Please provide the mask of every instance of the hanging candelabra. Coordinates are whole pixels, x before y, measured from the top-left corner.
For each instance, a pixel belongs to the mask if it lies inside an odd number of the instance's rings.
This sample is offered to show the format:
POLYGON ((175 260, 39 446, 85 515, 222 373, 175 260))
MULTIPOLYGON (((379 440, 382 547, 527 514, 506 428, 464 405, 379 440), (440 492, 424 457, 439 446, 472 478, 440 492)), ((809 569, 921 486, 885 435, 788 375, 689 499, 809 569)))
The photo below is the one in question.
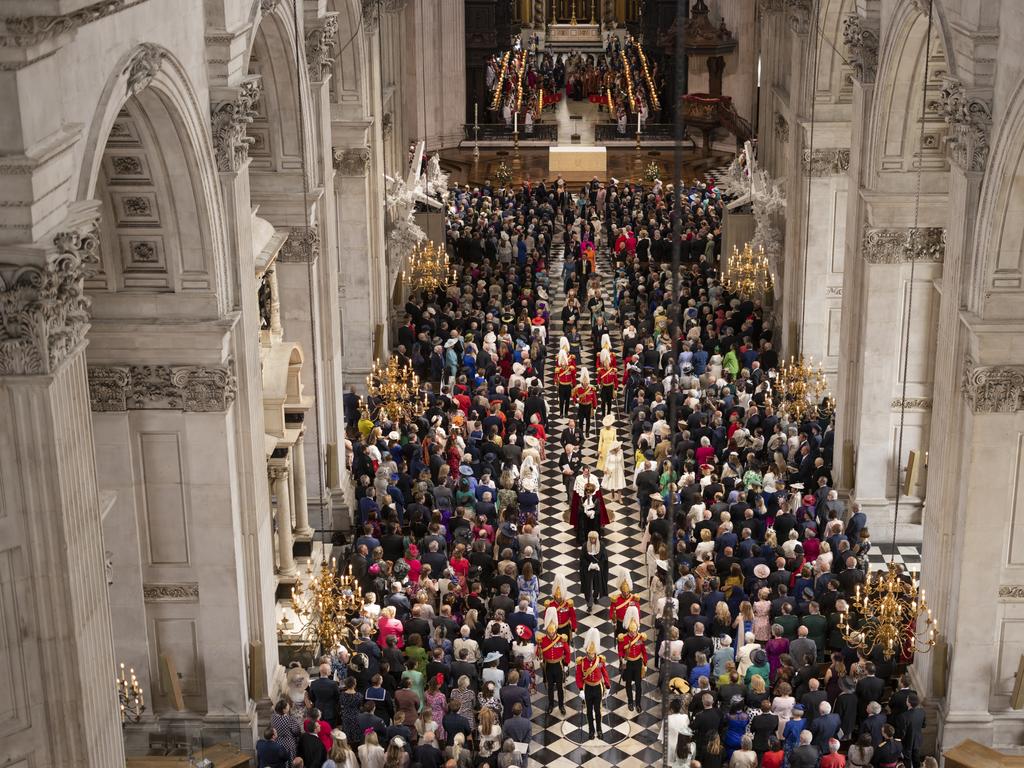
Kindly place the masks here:
POLYGON ((763 247, 756 254, 748 242, 741 252, 734 245, 733 252, 729 257, 727 267, 727 272, 724 282, 727 289, 745 299, 763 298, 772 287, 773 283, 771 274, 763 247))
POLYGON ((877 649, 882 651, 886 660, 898 653, 907 658, 914 653, 928 653, 935 645, 938 632, 938 624, 927 604, 924 587, 919 586, 916 574, 907 575, 902 565, 891 561, 886 570, 871 574, 863 587, 858 586, 852 602, 845 611, 840 612, 838 627, 844 639, 851 647, 867 656, 877 649), (926 625, 922 628, 918 628, 921 617, 926 625))
POLYGON ((792 420, 800 423, 817 418, 819 403, 828 390, 828 383, 821 363, 815 365, 813 357, 806 358, 801 357, 792 357, 780 366, 775 386, 781 396, 781 401, 776 404, 778 411, 789 415, 792 420))
POLYGON ((360 587, 351 574, 351 565, 348 574, 340 575, 336 574, 336 560, 332 558, 329 566, 325 560, 320 570, 315 576, 311 564, 307 565, 306 577, 310 580, 304 585, 300 577, 298 585, 292 589, 292 608, 298 620, 297 633, 306 645, 323 651, 332 650, 340 645, 351 647, 353 636, 352 619, 362 611, 365 600, 360 587))
POLYGON ((446 285, 449 273, 449 263, 444 244, 437 246, 430 240, 423 244, 417 244, 408 258, 407 270, 403 270, 402 277, 412 290, 433 291, 446 285))
POLYGON ((120 673, 116 680, 117 691, 120 714, 122 726, 131 723, 139 723, 145 710, 143 689, 137 678, 133 668, 128 668, 126 673, 126 665, 122 662, 120 666, 120 673))
POLYGON ((375 361, 373 368, 367 379, 367 387, 370 401, 374 404, 377 415, 383 417, 392 422, 414 419, 424 412, 428 405, 425 395, 420 395, 420 382, 410 363, 401 366, 396 357, 391 357, 383 367, 379 361, 375 361))

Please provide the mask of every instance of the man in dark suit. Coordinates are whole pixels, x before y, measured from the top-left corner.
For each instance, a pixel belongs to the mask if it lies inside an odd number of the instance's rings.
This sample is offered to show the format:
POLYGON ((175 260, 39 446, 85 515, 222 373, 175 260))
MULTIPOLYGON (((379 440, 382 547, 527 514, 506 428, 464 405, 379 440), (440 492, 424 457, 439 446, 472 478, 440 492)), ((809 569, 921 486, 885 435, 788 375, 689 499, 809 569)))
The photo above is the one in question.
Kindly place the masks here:
POLYGON ((691 725, 696 745, 696 757, 701 760, 706 753, 706 749, 709 739, 720 730, 722 719, 720 711, 714 707, 714 697, 705 693, 702 697, 702 710, 692 717, 691 725))
POLYGON ((694 625, 694 632, 693 636, 685 638, 683 645, 683 661, 690 670, 695 666, 695 657, 698 652, 705 654, 706 658, 711 658, 714 651, 714 644, 712 640, 704 635, 704 624, 698 621, 694 625))
POLYGON ((819 703, 818 716, 806 726, 812 735, 812 744, 822 753, 826 753, 828 749, 828 740, 837 736, 841 723, 839 715, 832 712, 831 705, 826 701, 819 703))
POLYGON ((903 717, 903 756, 908 768, 918 768, 921 764, 922 733, 925 726, 925 710, 920 705, 917 693, 910 693, 907 700, 909 707, 903 717))
POLYGON ((451 672, 452 678, 456 683, 461 676, 465 676, 469 678, 470 682, 469 688, 474 691, 479 690, 479 675, 476 664, 469 657, 469 648, 459 648, 458 657, 451 665, 451 672))
POLYGON ((442 768, 444 761, 442 752, 438 749, 435 736, 433 732, 427 732, 420 740, 420 742, 416 749, 412 764, 419 764, 420 768, 442 768))
POLYGON ((300 737, 297 746, 297 757, 302 758, 304 768, 321 768, 328 757, 326 749, 317 734, 318 722, 309 719, 305 724, 304 731, 300 737))
POLYGON ((330 677, 331 665, 325 662, 319 665, 319 678, 312 681, 309 686, 309 693, 315 707, 321 711, 323 719, 335 727, 340 707, 340 689, 337 683, 330 677))
POLYGON ((858 724, 867 716, 867 707, 869 703, 881 701, 885 687, 884 681, 875 676, 875 665, 870 661, 865 663, 866 675, 858 681, 855 690, 858 700, 858 724))
POLYGON ((881 705, 876 701, 868 702, 867 709, 867 715, 864 719, 861 725, 861 733, 866 733, 870 734, 872 741, 872 746, 877 748, 882 740, 882 729, 887 721, 886 715, 882 711, 881 705))
POLYGON ((277 732, 272 728, 268 728, 264 731, 263 739, 258 740, 255 745, 257 768, 290 768, 290 756, 288 750, 277 741, 277 732))
POLYGON ((816 768, 820 755, 819 750, 811 744, 812 734, 807 730, 800 733, 800 745, 794 749, 790 757, 789 764, 790 768, 816 768))
POLYGON ((431 635, 431 628, 429 622, 421 617, 421 611, 419 605, 412 607, 412 614, 410 618, 404 622, 403 629, 403 633, 406 644, 408 644, 409 638, 414 634, 418 634, 425 644, 431 635))
POLYGON ((808 729, 819 714, 819 708, 821 703, 826 701, 827 697, 826 691, 820 689, 820 684, 818 678, 812 678, 807 682, 808 692, 800 697, 800 703, 803 705, 808 729))
POLYGON ((904 733, 905 715, 910 710, 909 700, 911 695, 917 696, 917 692, 911 688, 909 675, 904 674, 900 678, 898 690, 893 693, 889 701, 889 709, 891 716, 889 721, 896 733, 896 738, 904 740, 904 733))
POLYGON ((503 712, 511 713, 515 704, 521 703, 524 717, 528 719, 532 717, 532 707, 530 698, 529 689, 519 685, 519 674, 517 670, 512 670, 508 675, 506 683, 499 691, 499 698, 501 702, 503 712))

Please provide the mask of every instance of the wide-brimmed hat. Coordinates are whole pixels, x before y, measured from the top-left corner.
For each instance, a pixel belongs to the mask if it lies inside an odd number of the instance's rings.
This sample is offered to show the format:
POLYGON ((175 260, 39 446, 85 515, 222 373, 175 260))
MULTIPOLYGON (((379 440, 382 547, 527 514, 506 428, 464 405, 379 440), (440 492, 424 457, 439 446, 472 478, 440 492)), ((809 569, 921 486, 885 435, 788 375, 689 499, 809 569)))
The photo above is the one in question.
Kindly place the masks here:
POLYGON ((614 425, 615 420, 613 414, 609 413, 604 416, 602 420, 602 424, 606 427, 610 427, 614 425))
POLYGON ((460 474, 467 477, 473 475, 473 470, 471 466, 465 465, 460 465, 459 470, 460 474))
POLYGON ((500 652, 496 651, 491 651, 483 658, 483 663, 486 664, 497 662, 501 660, 502 656, 500 652))
POLYGON ((762 563, 755 566, 753 570, 754 576, 759 579, 766 579, 770 575, 770 571, 769 567, 765 564, 762 563))

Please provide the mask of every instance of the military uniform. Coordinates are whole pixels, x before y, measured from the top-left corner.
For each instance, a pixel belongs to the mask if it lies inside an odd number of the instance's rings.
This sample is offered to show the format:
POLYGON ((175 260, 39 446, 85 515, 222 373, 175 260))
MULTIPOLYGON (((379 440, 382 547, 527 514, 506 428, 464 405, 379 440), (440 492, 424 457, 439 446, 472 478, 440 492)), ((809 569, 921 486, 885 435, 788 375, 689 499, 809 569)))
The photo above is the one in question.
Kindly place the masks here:
POLYGON ((554 710, 556 699, 560 711, 564 714, 564 689, 565 667, 571 663, 571 652, 567 636, 556 633, 552 635, 544 634, 537 639, 537 654, 542 659, 544 680, 548 695, 548 712, 554 710))
POLYGON ((599 654, 592 658, 588 656, 578 657, 576 664, 576 682, 579 689, 583 692, 586 705, 588 728, 590 736, 594 735, 596 725, 597 736, 602 736, 602 722, 601 703, 606 691, 610 686, 610 679, 604 657, 599 654))
POLYGON ((619 667, 626 690, 628 708, 640 711, 642 683, 649 657, 646 642, 646 634, 641 632, 631 632, 618 635, 618 643, 619 667))

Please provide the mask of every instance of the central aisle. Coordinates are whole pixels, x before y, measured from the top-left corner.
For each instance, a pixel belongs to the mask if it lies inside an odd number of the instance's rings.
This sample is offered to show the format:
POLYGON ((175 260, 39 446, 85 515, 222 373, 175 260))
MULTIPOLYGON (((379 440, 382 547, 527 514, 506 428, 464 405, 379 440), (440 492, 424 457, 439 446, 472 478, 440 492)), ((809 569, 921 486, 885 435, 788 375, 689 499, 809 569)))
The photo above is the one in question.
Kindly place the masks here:
MULTIPOLYGON (((644 687, 641 713, 631 713, 626 706, 626 694, 619 680, 614 628, 608 617, 608 598, 601 598, 589 615, 580 587, 579 558, 574 533, 563 520, 568 506, 558 464, 561 453, 559 438, 568 421, 558 417, 557 389, 554 383, 555 358, 562 333, 561 312, 565 298, 562 289, 562 248, 560 232, 556 232, 549 269, 551 313, 546 371, 548 410, 546 459, 541 470, 539 518, 543 547, 542 599, 551 596, 551 586, 556 574, 565 577, 580 626, 573 640, 573 661, 582 653, 583 637, 588 629, 595 626, 602 635, 602 652, 608 663, 612 684, 603 706, 603 739, 587 740, 586 716, 581 697, 573 681, 566 686, 566 715, 546 713, 547 697, 543 682, 539 682, 533 700, 533 742, 530 764, 566 768, 572 766, 640 768, 661 762, 661 748, 658 735, 661 708, 654 665, 654 642, 638 508, 633 490, 627 486, 621 504, 605 500, 613 520, 603 537, 609 553, 609 569, 613 582, 619 569, 628 570, 634 583, 634 590, 642 599, 642 617, 652 659, 644 687)), ((616 424, 626 455, 626 480, 631 486, 633 465, 630 433, 627 420, 620 413, 616 424)), ((584 463, 596 471, 599 419, 595 419, 593 429, 582 445, 584 463)), ((611 303, 611 270, 607 253, 600 254, 597 261, 603 296, 611 303)), ((592 341, 584 330, 583 350, 593 376, 592 341)), ((613 350, 620 350, 621 338, 616 328, 611 336, 613 350)), ((575 666, 567 669, 567 680, 574 680, 575 666)))

